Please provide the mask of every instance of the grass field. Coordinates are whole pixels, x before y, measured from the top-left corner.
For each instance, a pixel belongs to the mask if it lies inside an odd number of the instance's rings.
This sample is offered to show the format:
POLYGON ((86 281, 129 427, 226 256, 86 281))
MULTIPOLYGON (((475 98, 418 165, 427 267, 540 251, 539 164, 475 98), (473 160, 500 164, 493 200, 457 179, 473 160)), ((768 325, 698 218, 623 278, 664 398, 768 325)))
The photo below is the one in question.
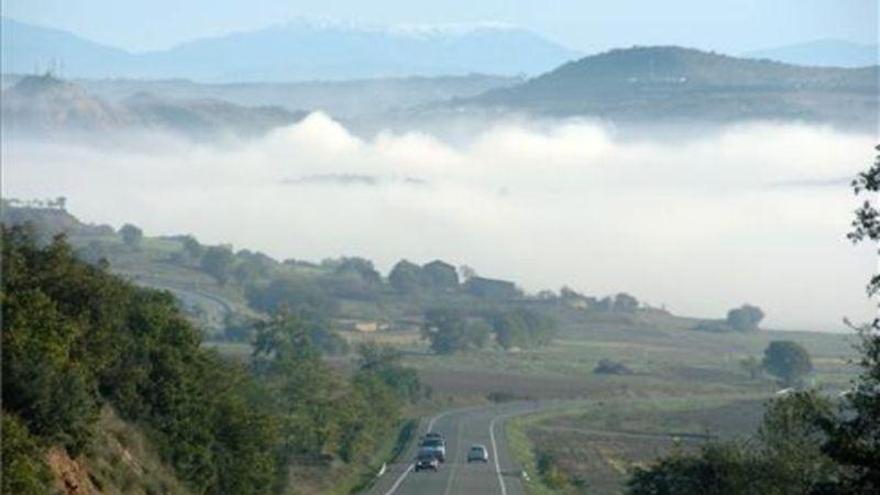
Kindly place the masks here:
POLYGON ((657 457, 671 452, 693 450, 711 439, 742 437, 753 433, 762 418, 766 396, 754 395, 708 395, 688 398, 615 399, 583 403, 563 411, 551 412, 515 419, 508 426, 508 435, 518 443, 514 453, 518 462, 534 472, 531 493, 545 493, 549 485, 557 493, 616 494, 623 490, 626 479, 634 467, 649 464, 657 457), (539 468, 540 459, 544 459, 544 474, 539 468))

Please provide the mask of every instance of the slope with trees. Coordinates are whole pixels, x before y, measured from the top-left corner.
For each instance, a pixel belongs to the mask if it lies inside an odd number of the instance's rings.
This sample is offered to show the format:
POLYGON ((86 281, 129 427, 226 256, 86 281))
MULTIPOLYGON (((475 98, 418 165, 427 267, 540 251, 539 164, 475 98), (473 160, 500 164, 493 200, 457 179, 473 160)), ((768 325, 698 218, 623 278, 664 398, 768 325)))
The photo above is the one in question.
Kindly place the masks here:
POLYGON ((251 364, 232 362, 202 348, 201 332, 185 318, 171 294, 137 287, 77 258, 71 246, 61 237, 41 246, 27 227, 3 227, 2 335, 4 458, 3 493, 45 493, 49 482, 44 464, 47 447, 57 447, 87 466, 101 411, 110 408, 126 421, 143 427, 162 459, 194 493, 240 494, 281 492, 297 480, 288 473, 298 463, 329 463, 339 460, 355 470, 367 465, 374 448, 397 429, 402 405, 418 397, 420 386, 417 377, 397 364, 394 357, 371 350, 363 367, 350 378, 333 371, 322 361, 313 320, 283 312, 258 325, 251 364))

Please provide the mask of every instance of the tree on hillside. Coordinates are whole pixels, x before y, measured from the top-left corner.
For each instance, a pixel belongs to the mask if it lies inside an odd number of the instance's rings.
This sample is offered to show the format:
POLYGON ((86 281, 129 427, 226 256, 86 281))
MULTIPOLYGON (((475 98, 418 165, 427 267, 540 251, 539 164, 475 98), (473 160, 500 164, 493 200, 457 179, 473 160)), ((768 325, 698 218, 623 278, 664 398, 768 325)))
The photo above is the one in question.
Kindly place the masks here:
POLYGON ((470 324, 460 312, 452 309, 429 309, 425 315, 425 322, 422 329, 423 338, 428 339, 432 350, 439 354, 449 354, 459 351, 482 346, 486 340, 486 336, 482 328, 470 324))
MULTIPOLYGON (((835 489, 840 493, 867 494, 880 493, 880 315, 858 328, 861 342, 859 348, 861 373, 835 413, 826 415, 818 422, 829 438, 822 446, 823 451, 844 468, 835 489)), ((880 146, 876 146, 878 153, 872 167, 860 174, 852 184, 856 194, 869 194, 868 198, 856 212, 856 217, 852 224, 853 230, 848 236, 854 243, 871 242, 877 247, 880 242, 880 212, 877 195, 880 191, 880 146)), ((880 293, 880 274, 872 273, 867 289, 868 295, 875 298, 880 293)), ((876 252, 880 258, 880 246, 876 252)))
POLYGON ((731 309, 727 314, 726 321, 730 327, 737 331, 750 331, 757 330, 760 322, 766 315, 759 307, 747 304, 740 306, 742 307, 731 309))
POLYGON ((348 273, 358 274, 367 285, 374 286, 381 285, 382 281, 381 275, 375 268, 372 261, 358 257, 344 257, 340 259, 335 271, 336 275, 342 275, 348 273))
POLYGON ((764 370, 777 377, 786 385, 793 385, 799 383, 801 379, 813 370, 809 354, 800 344, 792 341, 772 341, 765 350, 762 365, 764 370))
POLYGON ((41 495, 52 492, 52 478, 48 467, 42 459, 43 455, 38 442, 30 433, 25 425, 14 415, 2 412, 2 449, 3 472, 0 480, 3 494, 32 495, 41 495))
POLYGON ((138 248, 143 238, 143 233, 141 229, 134 225, 130 224, 125 224, 119 229, 119 233, 121 236, 123 241, 129 248, 138 248))
POLYGON ((459 278, 455 267, 440 260, 436 260, 426 264, 422 268, 422 276, 424 285, 433 290, 453 290, 458 288, 459 284, 459 278))
POLYGON ((267 286, 250 286, 246 292, 249 304, 256 309, 269 313, 286 310, 299 314, 304 312, 317 314, 326 317, 331 317, 338 309, 338 302, 327 295, 321 287, 311 279, 296 277, 274 278, 267 286))
POLYGON ((204 248, 193 235, 187 235, 182 237, 182 249, 187 255, 191 259, 196 260, 200 259, 204 252, 204 248))
POLYGON ((634 297, 626 293, 620 293, 615 296, 613 306, 613 312, 634 313, 639 309, 639 301, 634 297))
POLYGON ((391 286, 398 292, 405 294, 411 294, 416 292, 420 289, 422 280, 422 270, 420 266, 404 259, 400 261, 394 266, 389 274, 388 279, 391 286))
POLYGON ((490 323, 496 335, 497 342, 506 349, 517 348, 528 348, 541 346, 550 343, 555 336, 557 326, 555 320, 541 313, 527 309, 520 308, 511 311, 495 312, 489 316, 490 323))
POLYGON ((202 269, 207 273, 213 277, 222 285, 226 283, 230 277, 234 262, 234 256, 230 248, 223 246, 211 246, 205 251, 200 264, 202 269))
POLYGON ((819 448, 824 435, 814 422, 818 412, 830 408, 826 400, 811 392, 792 394, 769 403, 757 436, 743 441, 708 442, 697 453, 675 452, 648 468, 637 467, 627 484, 628 495, 686 495, 700 493, 734 495, 769 494, 792 495, 839 493, 823 490, 837 475, 835 464, 819 448))
POLYGON ((358 347, 359 358, 358 363, 360 372, 374 374, 393 390, 400 398, 409 401, 415 401, 422 396, 424 388, 415 370, 403 367, 401 363, 401 352, 391 347, 383 346, 370 342, 358 347))
POLYGON ((170 293, 140 288, 76 258, 70 245, 60 236, 43 248, 25 228, 2 229, 2 306, 2 349, 3 493, 28 493, 26 485, 7 491, 7 482, 21 483, 35 481, 17 469, 37 469, 48 445, 60 446, 75 458, 93 441, 99 409, 111 405, 122 419, 140 423, 150 430, 150 443, 194 493, 265 494, 276 477, 276 434, 273 421, 245 398, 253 397, 254 383, 244 369, 200 348, 200 331, 191 325, 170 293), (14 414, 27 432, 7 420, 14 414), (23 463, 22 455, 36 462, 23 463))

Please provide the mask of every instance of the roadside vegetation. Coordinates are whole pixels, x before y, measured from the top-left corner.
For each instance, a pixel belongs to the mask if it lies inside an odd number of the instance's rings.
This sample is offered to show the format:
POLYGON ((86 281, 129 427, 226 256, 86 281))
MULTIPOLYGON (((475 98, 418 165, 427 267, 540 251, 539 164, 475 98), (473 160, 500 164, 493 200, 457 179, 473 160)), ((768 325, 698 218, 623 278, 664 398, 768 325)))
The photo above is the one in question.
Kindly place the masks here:
POLYGON ((171 293, 136 287, 99 267, 80 261, 62 236, 42 246, 27 227, 2 227, 3 254, 2 329, 4 460, 3 493, 50 493, 46 456, 56 448, 71 459, 95 458, 101 416, 109 413, 143 428, 161 458, 193 493, 241 494, 296 493, 299 489, 293 473, 297 465, 324 465, 340 462, 353 468, 368 464, 375 449, 394 435, 401 422, 401 408, 423 393, 417 376, 397 363, 397 353, 373 346, 361 347, 359 365, 352 375, 341 375, 325 364, 315 338, 314 321, 294 313, 281 312, 255 326, 255 347, 249 363, 234 362, 201 347, 201 332, 184 317, 171 293))

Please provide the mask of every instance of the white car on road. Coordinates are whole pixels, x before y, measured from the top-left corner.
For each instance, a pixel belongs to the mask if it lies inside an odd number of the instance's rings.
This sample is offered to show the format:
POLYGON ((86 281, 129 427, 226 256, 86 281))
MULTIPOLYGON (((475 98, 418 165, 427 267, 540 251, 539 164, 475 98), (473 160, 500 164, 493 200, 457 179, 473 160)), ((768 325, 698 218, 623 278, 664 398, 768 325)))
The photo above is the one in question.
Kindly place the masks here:
POLYGON ((468 452, 467 459, 468 463, 473 462, 481 462, 488 463, 489 459, 488 451, 484 445, 475 444, 471 446, 468 452))

